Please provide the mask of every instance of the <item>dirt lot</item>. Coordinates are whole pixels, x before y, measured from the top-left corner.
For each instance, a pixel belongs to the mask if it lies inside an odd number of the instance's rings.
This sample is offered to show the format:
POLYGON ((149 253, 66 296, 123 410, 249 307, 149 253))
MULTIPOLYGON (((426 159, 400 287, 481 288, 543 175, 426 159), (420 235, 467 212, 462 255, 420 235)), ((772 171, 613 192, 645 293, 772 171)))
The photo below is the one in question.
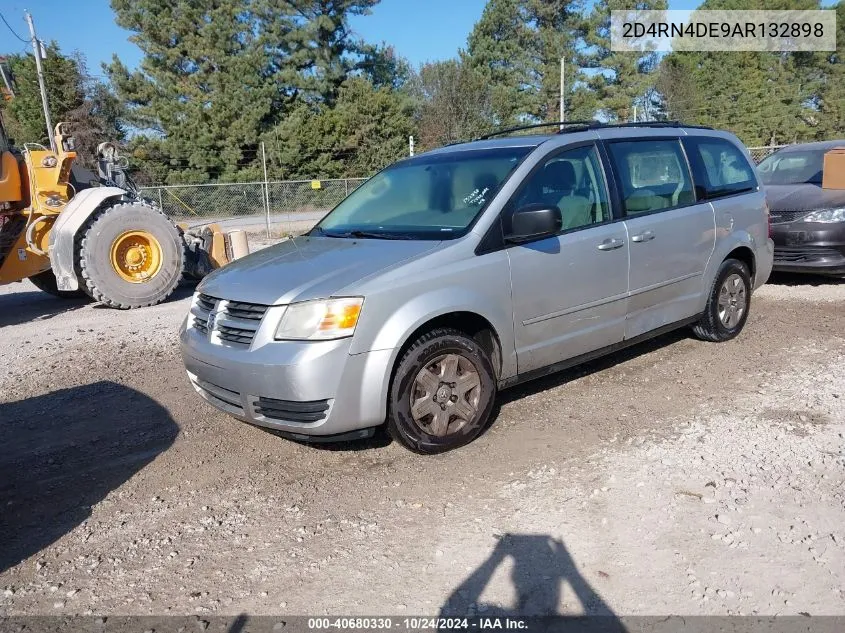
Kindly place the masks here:
POLYGON ((116 312, 88 302, 51 299, 26 283, 0 289, 0 532, 0 614, 229 614, 576 613, 659 614, 844 614, 845 601, 845 282, 787 277, 755 294, 748 327, 739 339, 724 345, 701 343, 679 332, 605 360, 501 394, 497 421, 483 437, 463 450, 431 459, 415 456, 379 437, 367 443, 322 447, 295 444, 233 420, 200 402, 186 381, 177 350, 177 328, 188 308, 189 287, 165 305, 133 312, 116 312))

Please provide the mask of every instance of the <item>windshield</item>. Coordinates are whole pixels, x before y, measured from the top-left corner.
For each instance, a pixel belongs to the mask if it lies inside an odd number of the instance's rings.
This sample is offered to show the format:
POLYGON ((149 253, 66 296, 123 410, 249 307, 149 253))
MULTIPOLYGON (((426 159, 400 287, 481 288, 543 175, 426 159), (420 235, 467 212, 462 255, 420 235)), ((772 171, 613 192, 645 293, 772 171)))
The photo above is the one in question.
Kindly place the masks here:
POLYGON ((822 177, 824 150, 819 150, 798 151, 778 152, 769 156, 758 165, 758 169, 762 182, 767 185, 798 184, 808 183, 821 184, 822 177))
POLYGON ((463 235, 512 172, 533 147, 510 147, 485 150, 467 150, 420 156, 399 162, 374 176, 351 194, 316 226, 314 233, 336 237, 431 239, 452 239, 463 235))

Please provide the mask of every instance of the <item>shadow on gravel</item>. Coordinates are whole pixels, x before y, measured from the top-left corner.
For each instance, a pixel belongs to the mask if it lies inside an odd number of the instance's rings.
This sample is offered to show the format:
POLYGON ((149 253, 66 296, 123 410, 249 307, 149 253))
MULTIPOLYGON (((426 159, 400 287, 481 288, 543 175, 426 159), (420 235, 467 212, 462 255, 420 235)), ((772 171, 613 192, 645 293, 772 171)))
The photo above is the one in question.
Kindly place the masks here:
POLYGON ((0 404, 0 434, 3 438, 3 446, 0 450, 0 572, 36 554, 71 531, 90 516, 92 507, 138 472, 172 444, 178 433, 178 427, 164 408, 147 396, 130 388, 110 382, 105 381, 57 391, 19 401, 0 404))
MULTIPOLYGON (((173 292, 161 305, 181 300, 190 297, 195 292, 198 281, 193 280, 182 280, 173 292)), ((114 310, 117 312, 121 312, 101 303, 97 303, 93 307, 98 310, 114 310)))
POLYGON ((668 346, 693 337, 689 329, 681 328, 676 330, 580 365, 524 383, 500 392, 498 396, 492 418, 499 415, 499 407, 532 394, 563 385, 573 380, 609 369, 617 365, 668 346))
POLYGON ((70 298, 59 298, 38 290, 7 293, 0 295, 0 327, 17 325, 39 320, 48 319, 60 314, 72 311, 91 303, 91 299, 86 296, 70 298))
MULTIPOLYGON (((38 290, 28 291, 23 291, 0 294, 0 328, 51 318, 61 314, 71 312, 92 303, 91 299, 87 296, 67 298, 56 297, 38 290)), ((180 300, 191 296, 196 289, 197 281, 186 280, 182 281, 165 303, 180 300)), ((92 306, 96 309, 112 310, 114 309, 99 303, 92 306)))
MULTIPOLYGON (((603 371, 630 360, 692 337, 688 328, 682 328, 572 368, 565 370, 506 389, 498 394, 489 421, 480 435, 484 435, 496 422, 502 406, 533 394, 557 387, 584 376, 603 371)), ((293 441, 305 446, 318 450, 347 452, 364 451, 387 446, 393 442, 383 425, 375 429, 373 437, 351 441, 329 442, 311 442, 294 440, 284 437, 285 441, 293 441)), ((278 437, 283 437, 268 428, 263 430, 278 437)))
POLYGON ((824 286, 837 285, 845 283, 845 277, 841 276, 830 276, 810 274, 789 273, 781 272, 773 272, 766 283, 768 284, 790 286, 812 286, 817 287, 824 286))
POLYGON ((586 616, 601 616, 602 631, 624 631, 625 629, 607 604, 579 571, 563 543, 559 540, 543 534, 504 534, 487 559, 454 590, 440 610, 441 617, 457 617, 472 616, 496 618, 561 615, 560 606, 565 606, 567 612, 583 610, 586 616), (510 608, 482 602, 481 597, 499 567, 509 561, 511 570, 510 579, 516 599, 510 608))

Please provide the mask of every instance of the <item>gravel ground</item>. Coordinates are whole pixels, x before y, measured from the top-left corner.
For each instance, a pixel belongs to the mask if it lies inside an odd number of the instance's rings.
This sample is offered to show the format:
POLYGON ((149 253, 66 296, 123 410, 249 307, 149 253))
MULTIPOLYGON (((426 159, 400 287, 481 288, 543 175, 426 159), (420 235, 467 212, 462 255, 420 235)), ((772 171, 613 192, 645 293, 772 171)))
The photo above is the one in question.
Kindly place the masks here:
POLYGON ((0 456, 0 614, 437 614, 588 613, 645 614, 845 614, 845 282, 806 278, 777 278, 755 295, 747 329, 737 340, 720 345, 698 342, 680 331, 591 364, 500 394, 496 423, 475 443, 457 452, 429 458, 415 456, 379 436, 368 442, 320 447, 296 444, 228 418, 199 401, 186 381, 178 354, 176 331, 188 308, 189 286, 163 306, 120 313, 80 300, 62 301, 37 292, 28 282, 0 288, 0 420, 5 446, 0 456))

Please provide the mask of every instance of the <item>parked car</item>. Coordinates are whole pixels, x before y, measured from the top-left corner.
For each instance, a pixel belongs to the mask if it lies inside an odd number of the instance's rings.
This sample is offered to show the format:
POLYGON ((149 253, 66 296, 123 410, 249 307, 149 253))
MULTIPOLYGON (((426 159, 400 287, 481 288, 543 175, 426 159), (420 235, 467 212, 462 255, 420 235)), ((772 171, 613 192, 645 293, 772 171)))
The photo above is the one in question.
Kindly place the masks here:
POLYGON ((764 184, 771 213, 772 235, 775 245, 774 270, 837 275, 845 275, 845 190, 822 189, 824 155, 831 149, 845 147, 845 140, 795 145, 786 147, 765 158, 758 166, 760 178, 764 184))
POLYGON ((497 391, 614 351, 676 328, 688 326, 704 341, 727 341, 740 333, 748 317, 752 291, 768 280, 773 256, 764 195, 746 150, 733 135, 709 129, 668 125, 606 126, 596 124, 566 127, 560 134, 519 136, 457 144, 401 160, 371 178, 322 219, 311 232, 236 261, 201 281, 180 335, 183 357, 191 383, 206 401, 237 418, 296 439, 347 439, 367 436, 385 421, 391 435, 407 448, 424 454, 454 449, 478 437, 490 419, 497 391))

